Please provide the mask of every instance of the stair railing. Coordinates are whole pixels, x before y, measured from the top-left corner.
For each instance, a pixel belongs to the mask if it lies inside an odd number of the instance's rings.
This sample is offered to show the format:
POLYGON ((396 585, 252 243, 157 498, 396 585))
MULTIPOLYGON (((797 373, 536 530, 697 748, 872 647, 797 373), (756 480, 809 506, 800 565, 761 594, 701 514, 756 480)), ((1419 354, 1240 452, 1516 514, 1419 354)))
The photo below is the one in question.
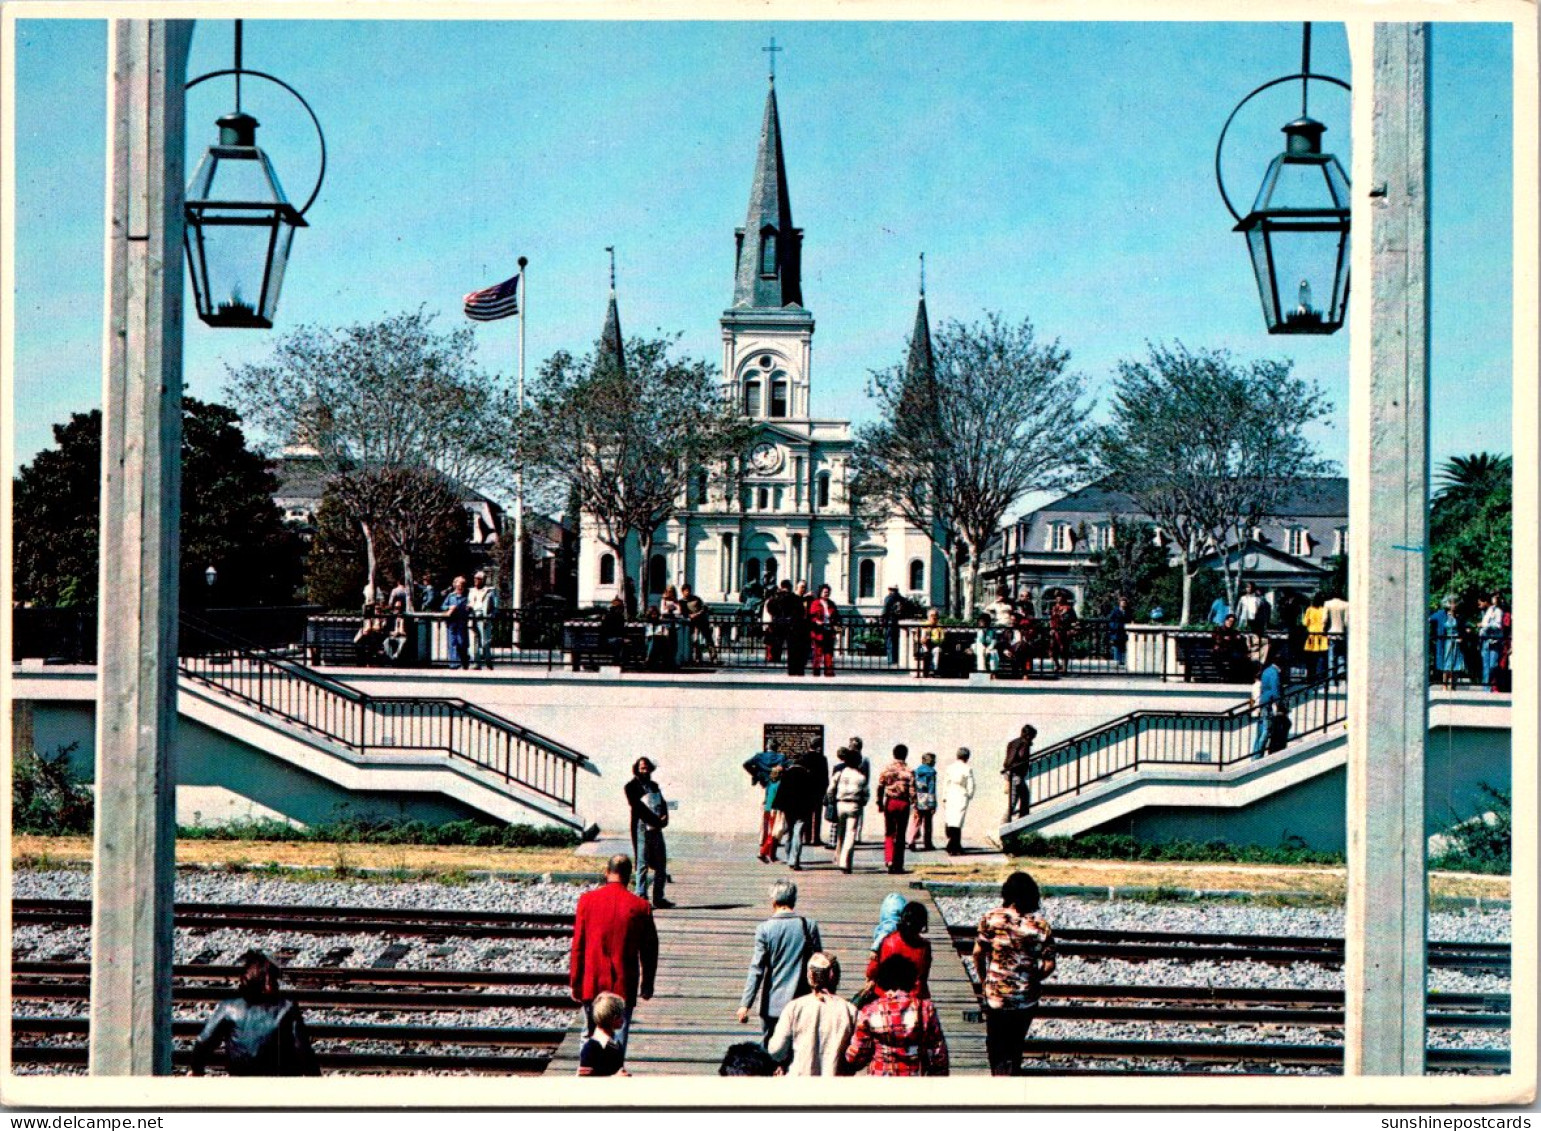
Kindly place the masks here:
MULTIPOLYGON (((1053 745, 1034 755, 1029 763, 1029 788, 1032 810, 1110 779, 1151 767, 1190 767, 1197 771, 1223 771, 1254 758, 1260 730, 1270 709, 1244 703, 1223 712, 1135 711, 1053 745)), ((1280 696, 1291 722, 1289 743, 1347 722, 1346 680, 1340 672, 1313 682, 1290 688, 1280 696)))
POLYGON ((184 649, 178 663, 183 676, 361 755, 397 751, 441 752, 472 763, 575 814, 578 772, 599 772, 582 753, 462 699, 421 696, 375 696, 322 674, 283 653, 249 644, 195 617, 183 616, 184 649))

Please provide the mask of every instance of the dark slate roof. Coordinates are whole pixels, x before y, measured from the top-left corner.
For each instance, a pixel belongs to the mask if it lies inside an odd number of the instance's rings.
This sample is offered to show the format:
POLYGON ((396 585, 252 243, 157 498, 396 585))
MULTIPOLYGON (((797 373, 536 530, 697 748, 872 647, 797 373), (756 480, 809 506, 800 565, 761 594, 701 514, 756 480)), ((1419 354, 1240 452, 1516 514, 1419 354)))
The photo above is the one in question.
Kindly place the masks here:
MULTIPOLYGON (((311 456, 288 456, 272 461, 272 466, 278 485, 274 493, 275 498, 321 500, 330 475, 321 459, 311 456)), ((452 481, 452 485, 464 503, 488 503, 497 508, 497 503, 479 490, 468 488, 452 481)))
POLYGON ((616 292, 613 288, 610 292, 604 326, 598 344, 598 359, 602 362, 609 361, 614 363, 623 376, 625 372, 624 346, 619 323, 618 305, 616 292))
MULTIPOLYGON (((1323 477, 1297 480, 1275 513, 1277 517, 1345 516, 1348 512, 1348 480, 1343 477, 1323 477)), ((1140 513, 1140 508, 1128 494, 1108 489, 1098 482, 1089 485, 1039 509, 1039 512, 1090 512, 1120 515, 1140 513)))
POLYGON ((767 95, 746 221, 740 239, 733 304, 734 308, 778 309, 802 305, 800 278, 800 231, 793 226, 773 79, 767 95), (760 235, 767 228, 775 230, 777 245, 777 272, 771 277, 761 276, 760 235))

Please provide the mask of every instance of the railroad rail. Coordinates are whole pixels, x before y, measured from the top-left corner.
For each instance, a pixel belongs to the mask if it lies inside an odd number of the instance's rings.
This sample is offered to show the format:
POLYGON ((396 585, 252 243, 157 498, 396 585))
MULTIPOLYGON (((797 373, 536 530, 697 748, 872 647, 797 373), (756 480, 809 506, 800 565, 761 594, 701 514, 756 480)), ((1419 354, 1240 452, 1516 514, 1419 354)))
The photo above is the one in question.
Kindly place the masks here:
MULTIPOLYGON (((544 938, 570 935, 573 921, 572 915, 489 911, 393 909, 272 904, 178 903, 175 909, 175 924, 192 929, 278 929, 318 934, 352 933, 418 936, 428 938, 544 938)), ((1066 928, 1055 933, 1060 953, 1091 958, 1131 960, 1248 961, 1342 965, 1344 944, 1341 938, 1066 928)), ((1510 967, 1510 946, 1504 943, 1432 942, 1428 946, 1429 965, 1436 967, 1498 971, 1510 967)), ((13 900, 13 922, 46 925, 89 925, 91 912, 89 900, 13 900)), ((963 924, 948 928, 949 939, 961 954, 973 946, 974 928, 963 924)))
MULTIPOLYGON (((1189 961, 1257 961, 1267 963, 1307 963, 1332 966, 1341 965, 1344 954, 1344 940, 1332 937, 1223 935, 1211 933, 1073 929, 1055 931, 1056 946, 1061 955, 1141 961, 1174 958, 1189 961)), ((1510 968, 1510 947, 1506 943, 1429 942, 1428 947, 1429 966, 1496 971, 1510 968)), ((973 949, 975 930, 970 925, 949 927, 950 942, 961 955, 973 949)))

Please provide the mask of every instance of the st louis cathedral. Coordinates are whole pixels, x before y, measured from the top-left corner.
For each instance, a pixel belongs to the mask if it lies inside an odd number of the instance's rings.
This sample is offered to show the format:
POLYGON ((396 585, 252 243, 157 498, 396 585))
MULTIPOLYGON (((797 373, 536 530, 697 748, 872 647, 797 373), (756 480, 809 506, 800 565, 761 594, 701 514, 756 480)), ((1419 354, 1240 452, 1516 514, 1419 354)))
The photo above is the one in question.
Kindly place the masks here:
MULTIPOLYGON (((745 225, 736 231, 736 267, 732 306, 721 315, 723 391, 756 426, 736 490, 703 475, 675 517, 659 529, 648 571, 648 591, 655 596, 667 585, 687 585, 713 606, 738 605, 745 589, 791 580, 807 582, 811 592, 828 583, 837 602, 859 612, 876 614, 891 586, 918 604, 937 607, 945 598, 943 556, 923 531, 897 516, 876 528, 865 527, 853 514, 848 491, 853 443, 849 421, 818 418, 812 412, 812 312, 804 306, 801 283, 802 231, 793 224, 773 77, 768 91, 745 225)), ((593 520, 585 514, 581 525, 578 592, 580 605, 606 602, 621 590, 625 577, 642 577, 636 541, 629 546, 624 570, 596 535, 593 520)), ((930 332, 922 293, 910 348, 909 369, 932 366, 930 332)), ((619 348, 619 317, 613 292, 602 341, 619 348)))

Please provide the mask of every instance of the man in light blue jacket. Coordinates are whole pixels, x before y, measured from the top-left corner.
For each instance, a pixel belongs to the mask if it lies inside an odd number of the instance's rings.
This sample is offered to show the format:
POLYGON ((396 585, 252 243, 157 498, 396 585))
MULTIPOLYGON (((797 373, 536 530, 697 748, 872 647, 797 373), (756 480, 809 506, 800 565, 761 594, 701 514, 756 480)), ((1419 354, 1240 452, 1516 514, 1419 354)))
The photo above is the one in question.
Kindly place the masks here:
POLYGON ((807 958, 823 949, 818 923, 796 913, 797 887, 793 882, 783 880, 771 885, 772 915, 756 927, 754 949, 738 1015, 739 1023, 747 1023, 753 1006, 757 1005, 763 1028, 763 1040, 768 1042, 785 1007, 796 997, 808 992, 805 974, 807 958))
POLYGON ((1253 758, 1261 758, 1267 752, 1269 721, 1281 697, 1281 677, 1279 669, 1271 656, 1266 658, 1258 680, 1255 705, 1258 709, 1255 739, 1252 754, 1253 758))

